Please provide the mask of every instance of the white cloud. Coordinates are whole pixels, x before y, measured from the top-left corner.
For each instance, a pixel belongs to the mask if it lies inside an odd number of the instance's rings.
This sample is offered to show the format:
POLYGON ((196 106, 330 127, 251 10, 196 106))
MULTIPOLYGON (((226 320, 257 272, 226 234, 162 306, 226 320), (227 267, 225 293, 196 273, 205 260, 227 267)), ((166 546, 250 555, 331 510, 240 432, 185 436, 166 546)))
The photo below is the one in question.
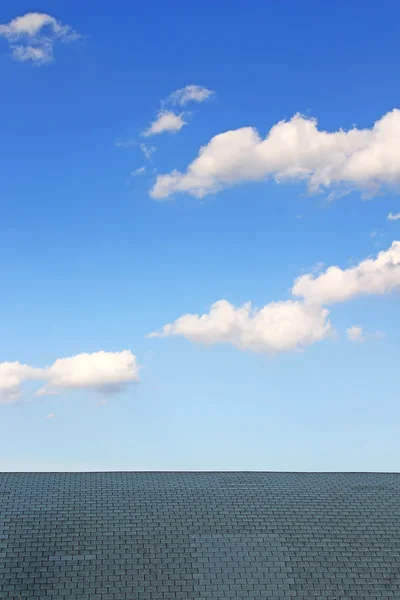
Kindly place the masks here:
MULTIPOLYGON (((161 101, 161 107, 156 118, 147 129, 142 132, 142 136, 148 137, 161 134, 165 132, 176 133, 182 129, 187 123, 184 119, 184 113, 177 114, 172 108, 177 105, 184 106, 190 102, 204 102, 213 92, 203 87, 196 85, 189 85, 181 89, 175 91, 170 94, 166 100, 161 101)), ((152 152, 147 157, 147 149, 142 149, 148 159, 152 152)))
MULTIPOLYGON (((193 314, 186 314, 161 329, 150 334, 151 338, 177 336, 183 337, 195 343, 210 345, 220 343, 228 343, 242 350, 271 353, 296 350, 322 340, 335 333, 329 318, 329 310, 323 306, 345 301, 362 294, 382 294, 387 293, 400 286, 400 241, 395 241, 388 250, 380 252, 375 259, 367 259, 361 262, 355 267, 343 270, 338 267, 330 267, 320 274, 321 262, 309 273, 296 279, 291 293, 303 299, 272 302, 260 309, 253 308, 250 302, 236 308, 226 300, 221 300, 213 304, 209 313, 201 315, 193 314)), ((370 337, 381 338, 385 335, 379 331, 367 335, 360 326, 352 326, 346 332, 349 340, 361 342, 370 337)))
POLYGON ((50 413, 44 418, 49 419, 53 419, 57 416, 53 413, 50 413))
POLYGON ((390 213, 388 214, 387 219, 391 221, 395 221, 400 220, 400 212, 398 213, 394 213, 396 214, 390 213))
POLYGON ((174 322, 165 326, 161 331, 152 333, 150 337, 182 336, 195 343, 210 345, 220 343, 229 343, 242 350, 271 353, 296 350, 314 343, 323 339, 333 332, 331 324, 328 318, 329 313, 327 309, 316 306, 305 306, 301 302, 291 301, 272 302, 259 310, 252 307, 249 303, 237 308, 225 300, 220 300, 213 305, 209 313, 203 315, 189 314, 183 316, 174 322))
POLYGON ((400 286, 400 241, 394 241, 388 250, 379 252, 375 259, 371 258, 362 261, 356 266, 345 269, 335 266, 331 266, 324 272, 316 276, 310 273, 299 277, 292 288, 292 295, 303 298, 305 302, 327 305, 346 301, 361 295, 376 294, 380 295, 390 292, 400 286))
POLYGON ((288 121, 282 121, 273 126, 265 138, 261 138, 257 130, 251 127, 246 127, 221 133, 212 138, 208 144, 200 149, 198 157, 190 164, 184 173, 175 170, 168 174, 158 176, 150 195, 156 199, 166 198, 175 193, 184 192, 200 198, 241 182, 262 180, 272 176, 278 183, 285 181, 306 181, 311 192, 341 186, 348 189, 357 188, 370 194, 384 185, 400 184, 400 110, 395 109, 386 114, 369 129, 354 128, 347 132, 342 130, 329 132, 318 129, 316 120, 298 114, 288 121))
POLYGON ((131 172, 130 176, 138 176, 146 173, 146 167, 144 166, 141 167, 131 172))
POLYGON ((148 129, 145 130, 142 135, 147 137, 160 134, 164 132, 175 133, 179 131, 186 123, 183 119, 183 115, 181 114, 178 115, 171 111, 160 111, 157 117, 151 124, 148 129))
POLYGON ((21 62, 27 62, 31 61, 37 63, 41 63, 48 62, 52 57, 52 53, 51 48, 26 46, 19 45, 13 47, 12 52, 12 57, 21 62))
POLYGON ((12 402, 20 398, 21 386, 25 381, 41 380, 46 384, 38 391, 36 395, 55 394, 63 390, 84 389, 90 389, 105 393, 113 393, 123 389, 126 385, 139 380, 139 367, 135 356, 129 349, 119 352, 107 352, 101 351, 90 354, 84 353, 70 357, 57 359, 51 366, 43 368, 36 368, 16 362, 12 363, 0 363, 0 402, 12 402))
POLYGON ((1 34, 11 39, 24 35, 31 37, 36 36, 45 26, 49 26, 54 33, 68 35, 68 29, 59 24, 54 17, 44 13, 28 13, 19 17, 18 17, 6 24, 0 25, 0 34, 1 34))
POLYGON ((31 380, 40 379, 43 371, 18 362, 4 362, 0 364, 0 404, 13 402, 20 397, 21 389, 21 385, 25 382, 31 380))
POLYGON ((381 339, 385 337, 385 334, 381 331, 377 331, 374 333, 369 333, 365 332, 363 328, 359 326, 354 325, 346 330, 346 334, 349 341, 355 343, 363 343, 369 339, 381 339))
POLYGON ((177 90, 171 93, 166 102, 177 105, 184 106, 190 102, 196 102, 201 103, 208 99, 214 92, 204 87, 196 85, 188 85, 185 87, 177 90))
POLYGON ((139 380, 139 370, 135 356, 128 349, 121 352, 106 352, 102 351, 90 354, 84 353, 72 357, 57 359, 53 365, 45 369, 46 383, 45 387, 39 390, 38 394, 44 394, 58 392, 64 389, 80 389, 91 388, 103 392, 115 391, 127 384, 139 380))
POLYGON ((365 341, 366 337, 363 328, 359 326, 352 326, 346 330, 346 334, 349 340, 349 341, 354 342, 361 343, 365 341))
POLYGON ((28 13, 14 19, 8 23, 0 25, 0 36, 5 37, 9 41, 13 58, 21 62, 25 62, 30 61, 37 65, 43 64, 53 60, 53 51, 54 45, 57 40, 65 42, 69 42, 77 39, 81 36, 67 25, 63 25, 53 17, 44 13, 28 13))

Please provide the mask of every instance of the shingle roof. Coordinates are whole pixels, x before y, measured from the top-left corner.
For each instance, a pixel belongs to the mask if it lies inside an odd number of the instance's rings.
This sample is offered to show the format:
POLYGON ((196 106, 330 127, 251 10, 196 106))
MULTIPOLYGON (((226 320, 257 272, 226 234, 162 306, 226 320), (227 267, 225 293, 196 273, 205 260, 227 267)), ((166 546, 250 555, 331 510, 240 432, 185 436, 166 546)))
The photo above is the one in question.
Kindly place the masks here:
POLYGON ((400 474, 344 473, 309 474, 289 473, 144 473, 113 472, 109 473, 0 473, 0 598, 28 599, 49 598, 60 600, 180 599, 211 598, 218 599, 339 599, 400 598, 400 474))

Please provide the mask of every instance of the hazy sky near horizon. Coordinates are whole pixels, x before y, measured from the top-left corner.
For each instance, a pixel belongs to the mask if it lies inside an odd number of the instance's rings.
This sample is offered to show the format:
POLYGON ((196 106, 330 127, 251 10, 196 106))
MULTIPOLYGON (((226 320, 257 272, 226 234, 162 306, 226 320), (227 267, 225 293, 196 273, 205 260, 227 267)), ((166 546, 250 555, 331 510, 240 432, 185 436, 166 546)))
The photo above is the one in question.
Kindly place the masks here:
POLYGON ((0 316, 0 470, 179 470, 398 471, 400 451, 399 357, 400 353, 400 83, 397 72, 399 4, 395 2, 265 2, 147 2, 96 3, 4 0, 0 9, 0 69, 4 83, 0 97, 1 207, 0 232, 1 279, 0 316))

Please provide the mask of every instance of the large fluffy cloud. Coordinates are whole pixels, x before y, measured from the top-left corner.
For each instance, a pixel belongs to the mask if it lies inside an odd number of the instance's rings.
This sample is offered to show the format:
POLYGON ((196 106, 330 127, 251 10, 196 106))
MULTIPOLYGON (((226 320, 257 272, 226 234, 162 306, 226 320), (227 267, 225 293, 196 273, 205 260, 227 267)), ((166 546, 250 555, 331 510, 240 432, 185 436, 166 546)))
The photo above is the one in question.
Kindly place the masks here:
POLYGON ((248 350, 272 353, 284 351, 292 351, 324 339, 333 330, 328 318, 329 310, 316 306, 306 306, 299 302, 293 301, 272 302, 259 310, 252 307, 249 303, 237 308, 225 300, 220 300, 213 305, 209 313, 201 315, 191 314, 184 315, 174 322, 165 326, 161 331, 150 334, 150 337, 182 336, 193 342, 208 345, 220 343, 229 343, 242 350, 248 350))
POLYGON ((168 174, 158 176, 150 195, 156 199, 164 199, 175 193, 186 192, 196 197, 201 197, 241 182, 261 180, 271 177, 280 182, 286 180, 307 182, 310 191, 337 186, 360 189, 371 192, 384 185, 400 184, 400 110, 395 109, 386 114, 369 129, 352 129, 348 131, 341 130, 330 132, 318 129, 317 121, 298 114, 288 121, 282 121, 273 126, 266 137, 262 138, 256 129, 249 127, 224 132, 212 138, 208 144, 200 149, 198 156, 183 173, 176 170, 168 174))
POLYGON ((64 390, 83 389, 90 389, 105 393, 111 393, 119 391, 129 384, 139 380, 139 367, 135 356, 129 349, 119 352, 106 352, 84 353, 66 358, 59 358, 50 366, 42 368, 37 368, 15 362, 11 363, 0 363, 0 402, 12 402, 20 397, 22 383, 35 380, 44 382, 44 386, 36 393, 40 395, 57 393, 64 390))
POLYGON ((68 41, 75 40, 81 36, 68 26, 62 24, 53 17, 47 14, 43 13, 32 12, 16 18, 6 24, 0 24, 0 36, 5 37, 9 41, 12 52, 13 59, 23 62, 31 61, 33 64, 39 65, 53 60, 53 50, 54 44, 57 40, 68 41))
POLYGON ((376 294, 380 295, 387 293, 400 286, 400 241, 394 241, 388 250, 379 252, 376 258, 369 258, 350 268, 344 269, 337 266, 332 266, 318 275, 308 274, 300 276, 296 281, 292 289, 293 295, 302 298, 307 302, 328 305, 349 300, 354 297, 362 295, 376 294))
MULTIPOLYGON (((346 269, 331 267, 316 276, 310 273, 299 277, 292 288, 292 294, 302 299, 272 302, 260 309, 252 308, 250 302, 237 308, 225 300, 217 301, 205 315, 185 314, 173 322, 164 326, 161 330, 151 333, 149 337, 182 336, 195 343, 208 345, 220 343, 228 343, 242 350, 271 353, 296 350, 324 339, 334 332, 326 305, 345 301, 362 294, 382 294, 390 292, 400 285, 400 242, 396 240, 388 250, 380 252, 376 258, 363 260, 357 266, 346 269)), ((348 339, 352 341, 363 341, 368 337, 382 337, 383 333, 367 334, 358 326, 353 326, 346 331, 348 339)))

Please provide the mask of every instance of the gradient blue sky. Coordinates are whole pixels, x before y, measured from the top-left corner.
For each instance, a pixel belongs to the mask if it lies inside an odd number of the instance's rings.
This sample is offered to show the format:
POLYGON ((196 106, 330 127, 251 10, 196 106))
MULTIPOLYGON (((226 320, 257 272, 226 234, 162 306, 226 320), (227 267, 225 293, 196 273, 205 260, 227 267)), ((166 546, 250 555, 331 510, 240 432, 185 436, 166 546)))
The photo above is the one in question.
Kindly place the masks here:
POLYGON ((144 336, 187 313, 207 313, 214 302, 222 298, 238 306, 249 300, 257 306, 289 298, 294 279, 319 264, 347 267, 388 248, 400 235, 400 221, 387 221, 388 212, 400 212, 399 191, 388 187, 365 201, 359 189, 328 202, 328 192, 309 195, 305 183, 245 182, 199 200, 185 193, 161 202, 148 196, 157 174, 184 169, 216 133, 253 125, 264 137, 273 125, 298 113, 317 118, 320 130, 369 128, 386 113, 399 107, 400 81, 398 74, 400 5, 395 1, 283 2, 193 1, 103 2, 2 0, 0 11, 1 24, 32 11, 49 14, 84 35, 81 39, 54 47, 54 61, 40 67, 10 59, 8 39, 0 38, 0 68, 3 84, 0 96, 1 208, 0 231, 1 282, 0 311, 0 362, 17 362, 38 367, 84 352, 132 350, 141 366, 140 381, 101 402, 102 396, 90 390, 69 390, 53 396, 35 397, 30 384, 17 402, 0 404, 0 470, 218 469, 275 470, 399 470, 400 453, 400 405, 399 384, 400 328, 399 293, 361 296, 329 308, 337 336, 297 351, 270 355, 243 351, 229 345, 203 346, 181 338, 149 339, 144 336), (215 92, 206 102, 190 106, 188 125, 176 134, 165 133, 145 141, 158 146, 149 162, 140 150, 141 133, 153 120, 164 97, 189 84, 203 85, 215 92), (383 331, 386 337, 351 344, 344 333, 351 325, 360 325, 368 332, 383 331), (146 164, 147 174, 135 177, 128 174, 146 164))

